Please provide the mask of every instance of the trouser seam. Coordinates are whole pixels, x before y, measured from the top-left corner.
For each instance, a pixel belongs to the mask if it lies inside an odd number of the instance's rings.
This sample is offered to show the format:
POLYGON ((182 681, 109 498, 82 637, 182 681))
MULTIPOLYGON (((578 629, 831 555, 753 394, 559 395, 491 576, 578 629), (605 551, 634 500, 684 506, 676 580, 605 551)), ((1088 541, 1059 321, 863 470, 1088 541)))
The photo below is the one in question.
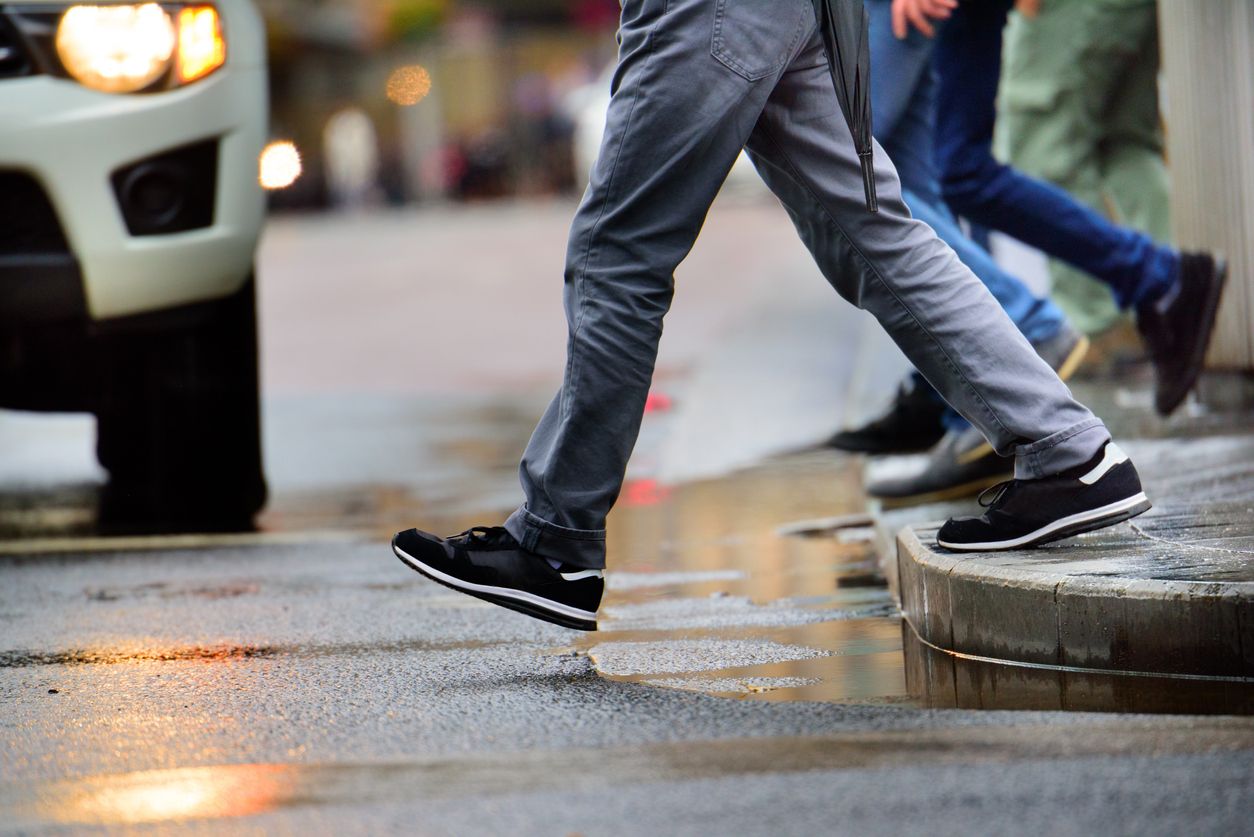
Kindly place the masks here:
POLYGON ((1044 476, 1043 470, 1040 465, 1041 456, 1076 437, 1096 428, 1103 427, 1103 422, 1098 417, 1093 417, 1056 433, 1040 441, 1016 448, 1015 455, 1017 460, 1021 460, 1028 466, 1028 470, 1036 477, 1044 476))
MULTIPOLYGON (((574 400, 574 385, 579 357, 579 336, 586 311, 595 287, 587 279, 588 270, 595 248, 595 240, 611 204, 616 172, 630 133, 635 111, 640 99, 643 84, 635 84, 631 103, 607 177, 600 209, 596 219, 587 234, 587 243, 582 264, 576 269, 571 277, 574 292, 578 294, 578 303, 571 329, 569 355, 562 388, 562 401, 559 419, 559 429, 568 424, 570 406, 574 400)), ((655 38, 652 31, 648 36, 648 43, 641 74, 646 76, 654 57, 655 38)), ((547 485, 547 472, 540 487, 550 509, 557 509, 547 485)), ((669 8, 669 0, 663 13, 669 8)))
POLYGON ((603 529, 595 530, 584 530, 561 526, 538 516, 524 508, 522 512, 525 520, 529 527, 547 532, 570 540, 583 541, 603 541, 607 531, 603 529))
POLYGON ((1016 449, 1016 455, 1031 456, 1045 452, 1088 430, 1103 425, 1102 420, 1094 416, 1037 442, 1021 446, 1016 449))
POLYGON ((862 251, 835 218, 807 181, 802 177, 796 166, 770 129, 763 124, 763 132, 777 152, 781 161, 789 168, 798 184, 811 196, 830 225, 836 230, 867 268, 869 272, 916 324, 941 353, 947 364, 960 382, 974 397, 1008 438, 1014 438, 1015 434, 1011 433, 991 407, 963 374, 943 345, 919 319, 912 309, 883 278, 876 266, 862 251))

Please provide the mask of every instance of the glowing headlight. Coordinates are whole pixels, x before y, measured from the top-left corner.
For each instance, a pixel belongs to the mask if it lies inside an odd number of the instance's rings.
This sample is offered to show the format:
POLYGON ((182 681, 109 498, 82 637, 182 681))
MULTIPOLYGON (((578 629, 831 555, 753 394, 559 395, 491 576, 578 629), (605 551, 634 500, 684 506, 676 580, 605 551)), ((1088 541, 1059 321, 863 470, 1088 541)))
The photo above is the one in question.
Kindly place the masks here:
POLYGON ((73 6, 63 14, 56 36, 56 46, 59 57, 69 74, 85 85, 105 92, 132 92, 149 86, 166 72, 176 44, 176 32, 168 14, 156 3, 135 6, 73 6))
POLYGON ((174 68, 169 87, 187 83, 208 75, 224 63, 226 48, 218 12, 213 6, 189 6, 170 13, 155 2, 136 5, 72 6, 62 16, 56 35, 56 47, 59 58, 69 75, 88 87, 107 92, 122 93, 139 91, 151 86, 174 68))

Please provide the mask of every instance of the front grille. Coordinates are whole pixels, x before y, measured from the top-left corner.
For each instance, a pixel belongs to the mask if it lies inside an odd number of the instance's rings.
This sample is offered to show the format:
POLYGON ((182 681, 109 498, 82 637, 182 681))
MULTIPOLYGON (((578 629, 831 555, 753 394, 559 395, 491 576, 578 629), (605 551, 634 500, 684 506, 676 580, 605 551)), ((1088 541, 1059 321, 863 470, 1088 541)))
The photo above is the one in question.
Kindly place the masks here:
POLYGON ((21 41, 12 25, 0 10, 0 79, 29 75, 32 71, 32 66, 21 41))
POLYGON ((45 191, 35 179, 24 172, 0 171, 0 256, 36 254, 62 254, 70 252, 55 210, 45 191))

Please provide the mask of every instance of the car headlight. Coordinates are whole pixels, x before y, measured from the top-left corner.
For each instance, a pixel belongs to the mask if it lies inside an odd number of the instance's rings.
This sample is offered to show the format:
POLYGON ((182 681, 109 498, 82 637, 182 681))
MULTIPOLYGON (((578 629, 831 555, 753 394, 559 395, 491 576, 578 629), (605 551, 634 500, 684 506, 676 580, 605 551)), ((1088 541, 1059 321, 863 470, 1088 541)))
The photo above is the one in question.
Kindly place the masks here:
POLYGON ((225 63, 226 49, 220 17, 215 7, 206 5, 178 7, 170 10, 156 3, 121 5, 78 5, 70 7, 61 17, 55 36, 56 52, 67 73, 84 85, 103 92, 124 93, 148 89, 164 78, 169 79, 165 87, 178 86, 207 76, 225 63))

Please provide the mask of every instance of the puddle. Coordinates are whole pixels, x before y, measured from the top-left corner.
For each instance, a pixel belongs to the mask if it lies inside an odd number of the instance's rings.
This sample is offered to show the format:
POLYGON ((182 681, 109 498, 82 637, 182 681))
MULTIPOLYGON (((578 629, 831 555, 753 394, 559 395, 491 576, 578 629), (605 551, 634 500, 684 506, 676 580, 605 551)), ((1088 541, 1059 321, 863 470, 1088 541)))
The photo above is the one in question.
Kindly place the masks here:
POLYGON ((610 569, 598 632, 575 643, 605 678, 756 700, 805 700, 897 703, 910 701, 904 677, 900 619, 883 577, 879 574, 856 463, 824 454, 774 460, 731 476, 674 487, 660 503, 620 505, 609 521, 610 569))
POLYGON ((765 640, 695 639, 687 640, 613 642, 597 644, 587 651, 599 673, 620 678, 636 675, 643 675, 753 668, 769 664, 790 663, 828 655, 825 651, 804 646, 782 644, 765 640))
MULTIPOLYGON (((874 537, 861 489, 860 462, 822 452, 781 457, 729 476, 676 486, 662 486, 637 465, 609 525, 610 574, 599 633, 577 640, 575 649, 604 662, 601 676, 762 700, 904 701, 906 697, 898 616, 874 557, 874 537), (670 655, 665 669, 624 662, 632 658, 659 660, 664 651, 670 655), (748 648, 799 648, 788 654, 744 655, 748 648)), ((380 539, 420 521, 425 528, 451 533, 504 516, 516 499, 515 457, 533 418, 526 409, 492 411, 479 404, 465 411, 449 409, 432 426, 445 428, 398 463, 367 439, 343 464, 351 470, 333 477, 314 467, 276 481, 275 499, 258 521, 263 530, 238 543, 259 546, 305 537, 343 535, 380 539)), ((343 649, 306 643, 303 648, 113 648, 29 653, 19 649, 0 654, 0 667, 242 659, 269 654, 341 654, 343 649)), ((205 585, 96 585, 82 592, 91 605, 105 607, 145 600, 224 600, 263 596, 268 592, 252 579, 241 578, 205 585)), ((99 549, 144 548, 158 550, 230 544, 242 536, 192 538, 145 541, 100 539, 99 549)), ((80 555, 83 544, 68 537, 47 548, 80 555)), ((445 607, 487 607, 475 600, 453 595, 445 607)), ((420 650, 428 645, 402 642, 396 648, 420 650)))

